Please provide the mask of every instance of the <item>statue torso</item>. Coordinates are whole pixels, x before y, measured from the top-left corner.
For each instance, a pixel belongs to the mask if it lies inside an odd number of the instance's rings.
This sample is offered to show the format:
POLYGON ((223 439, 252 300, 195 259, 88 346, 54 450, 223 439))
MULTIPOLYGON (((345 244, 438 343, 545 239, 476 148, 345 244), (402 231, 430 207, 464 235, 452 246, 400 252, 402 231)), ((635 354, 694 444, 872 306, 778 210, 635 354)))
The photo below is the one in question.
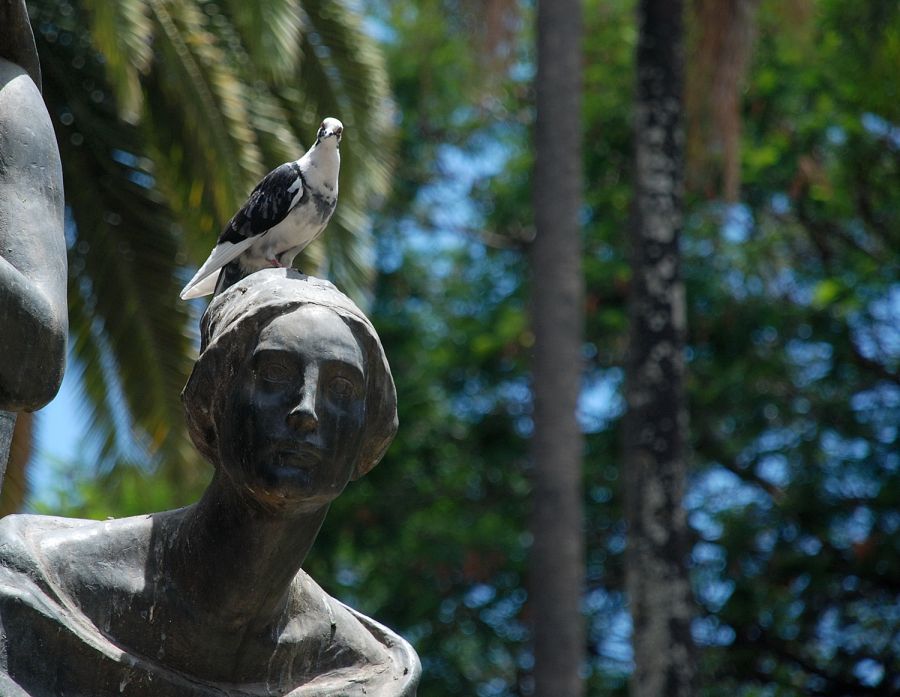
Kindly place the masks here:
POLYGON ((0 666, 7 666, 0 676, 0 693, 5 695, 101 697, 107 695, 182 697, 277 695, 304 697, 335 695, 414 695, 420 667, 412 648, 396 634, 331 598, 302 571, 296 576, 284 614, 277 624, 234 633, 243 665, 230 667, 239 679, 231 682, 216 673, 224 663, 216 652, 229 645, 204 618, 198 618, 199 631, 193 630, 190 615, 183 612, 154 562, 155 548, 164 541, 165 526, 177 521, 179 510, 160 514, 103 522, 34 516, 11 516, 0 522, 0 666))

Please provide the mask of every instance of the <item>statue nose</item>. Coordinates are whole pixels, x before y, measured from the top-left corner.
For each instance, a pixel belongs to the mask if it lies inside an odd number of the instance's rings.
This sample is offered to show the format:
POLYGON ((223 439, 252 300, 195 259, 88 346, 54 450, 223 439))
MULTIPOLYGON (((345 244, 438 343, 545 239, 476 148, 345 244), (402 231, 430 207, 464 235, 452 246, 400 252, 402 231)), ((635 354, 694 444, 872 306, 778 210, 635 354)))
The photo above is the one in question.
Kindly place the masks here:
POLYGON ((288 416, 288 425, 293 429, 302 432, 307 432, 315 430, 318 424, 318 420, 314 412, 297 408, 293 408, 288 416))
POLYGON ((315 408, 315 390, 309 389, 304 389, 298 404, 292 408, 287 417, 288 425, 294 429, 303 432, 307 432, 315 430, 318 425, 318 420, 315 408))

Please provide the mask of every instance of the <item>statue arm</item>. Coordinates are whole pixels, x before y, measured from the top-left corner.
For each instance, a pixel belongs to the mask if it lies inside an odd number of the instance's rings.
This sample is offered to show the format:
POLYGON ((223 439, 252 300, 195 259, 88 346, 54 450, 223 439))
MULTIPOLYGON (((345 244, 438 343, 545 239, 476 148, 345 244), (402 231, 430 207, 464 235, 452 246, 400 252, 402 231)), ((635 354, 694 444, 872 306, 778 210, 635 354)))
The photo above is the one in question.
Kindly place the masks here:
POLYGON ((52 124, 38 89, 28 75, 17 65, 0 59, 0 329, 0 409, 13 411, 38 409, 51 400, 59 388, 64 370, 68 326, 66 296, 67 265, 64 232, 64 206, 61 165, 52 124))
POLYGON ((3 354, 0 363, 0 408, 10 411, 35 410, 50 401, 59 389, 65 365, 67 322, 64 302, 61 314, 59 306, 41 285, 21 273, 6 260, 0 256, 0 323, 3 327, 0 345, 3 354))

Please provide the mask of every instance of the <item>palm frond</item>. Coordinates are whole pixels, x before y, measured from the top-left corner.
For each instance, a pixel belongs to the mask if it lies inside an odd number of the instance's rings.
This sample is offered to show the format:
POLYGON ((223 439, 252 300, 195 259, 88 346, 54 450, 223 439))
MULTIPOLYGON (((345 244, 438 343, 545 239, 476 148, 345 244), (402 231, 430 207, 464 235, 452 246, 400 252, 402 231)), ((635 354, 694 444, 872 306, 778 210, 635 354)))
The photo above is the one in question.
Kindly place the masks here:
POLYGON ((300 39, 302 27, 302 20, 296 0, 269 0, 265 2, 248 2, 244 0, 227 0, 227 7, 254 68, 263 72, 266 77, 277 83, 283 83, 293 74, 301 59, 300 48, 300 39))
POLYGON ((193 2, 176 3, 163 0, 147 0, 157 27, 157 64, 145 84, 147 101, 153 127, 144 132, 158 155, 159 173, 177 213, 188 215, 202 205, 211 207, 212 225, 216 233, 248 193, 248 186, 263 174, 263 166, 246 107, 249 95, 214 34, 206 30, 204 17, 193 2))
POLYGON ((392 133, 394 112, 385 64, 373 39, 364 32, 359 16, 340 3, 311 0, 305 3, 304 59, 297 79, 310 86, 308 104, 316 107, 318 115, 339 115, 347 129, 342 148, 341 200, 335 218, 322 240, 331 277, 356 299, 365 299, 374 268, 371 222, 368 212, 388 191, 393 163, 392 133))
POLYGON ((360 17, 344 4, 319 0, 304 2, 309 29, 305 34, 305 59, 298 77, 302 79, 308 70, 310 83, 323 86, 322 105, 339 111, 352 136, 348 144, 342 144, 354 166, 349 179, 355 197, 364 188, 370 195, 381 196, 387 191, 393 160, 390 144, 395 113, 384 59, 373 39, 363 30, 360 17))
POLYGON ((253 127, 257 134, 261 149, 267 162, 278 163, 299 158, 306 150, 304 143, 313 140, 314 134, 300 134, 290 126, 293 119, 289 109, 279 101, 268 86, 258 85, 250 105, 250 115, 253 127))
MULTIPOLYGON (((173 273, 180 245, 168 210, 155 188, 151 163, 140 154, 140 130, 118 119, 116 108, 103 81, 100 63, 90 52, 76 47, 74 42, 50 41, 38 31, 48 106, 58 134, 70 217, 70 275, 69 303, 72 368, 79 370, 92 436, 102 462, 111 463, 136 443, 144 445, 148 453, 171 451, 184 439, 179 394, 190 365, 193 341, 186 329, 191 310, 176 301, 179 284, 173 273), (72 80, 72 64, 81 65, 81 80, 72 80)), ((60 27, 53 27, 52 37, 58 35, 60 27)))
POLYGON ((115 91, 122 117, 127 121, 136 122, 140 116, 142 103, 142 91, 139 77, 148 71, 153 57, 151 45, 153 30, 145 0, 119 0, 112 2, 105 0, 83 0, 83 5, 88 11, 92 41, 106 58, 106 74, 115 91))

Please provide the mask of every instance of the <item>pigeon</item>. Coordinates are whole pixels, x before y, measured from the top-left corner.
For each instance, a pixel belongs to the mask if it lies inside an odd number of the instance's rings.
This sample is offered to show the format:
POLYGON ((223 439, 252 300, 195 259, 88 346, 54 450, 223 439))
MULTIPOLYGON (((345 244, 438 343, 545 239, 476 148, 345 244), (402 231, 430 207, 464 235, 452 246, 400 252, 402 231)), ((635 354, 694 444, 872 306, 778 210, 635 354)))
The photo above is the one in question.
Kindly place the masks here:
POLYGON ((321 234, 332 216, 337 203, 340 162, 339 146, 344 126, 339 120, 330 117, 321 122, 314 145, 299 159, 281 165, 265 176, 256 186, 244 204, 225 227, 208 258, 180 293, 183 300, 220 292, 255 271, 269 267, 290 267, 297 254, 321 234))

